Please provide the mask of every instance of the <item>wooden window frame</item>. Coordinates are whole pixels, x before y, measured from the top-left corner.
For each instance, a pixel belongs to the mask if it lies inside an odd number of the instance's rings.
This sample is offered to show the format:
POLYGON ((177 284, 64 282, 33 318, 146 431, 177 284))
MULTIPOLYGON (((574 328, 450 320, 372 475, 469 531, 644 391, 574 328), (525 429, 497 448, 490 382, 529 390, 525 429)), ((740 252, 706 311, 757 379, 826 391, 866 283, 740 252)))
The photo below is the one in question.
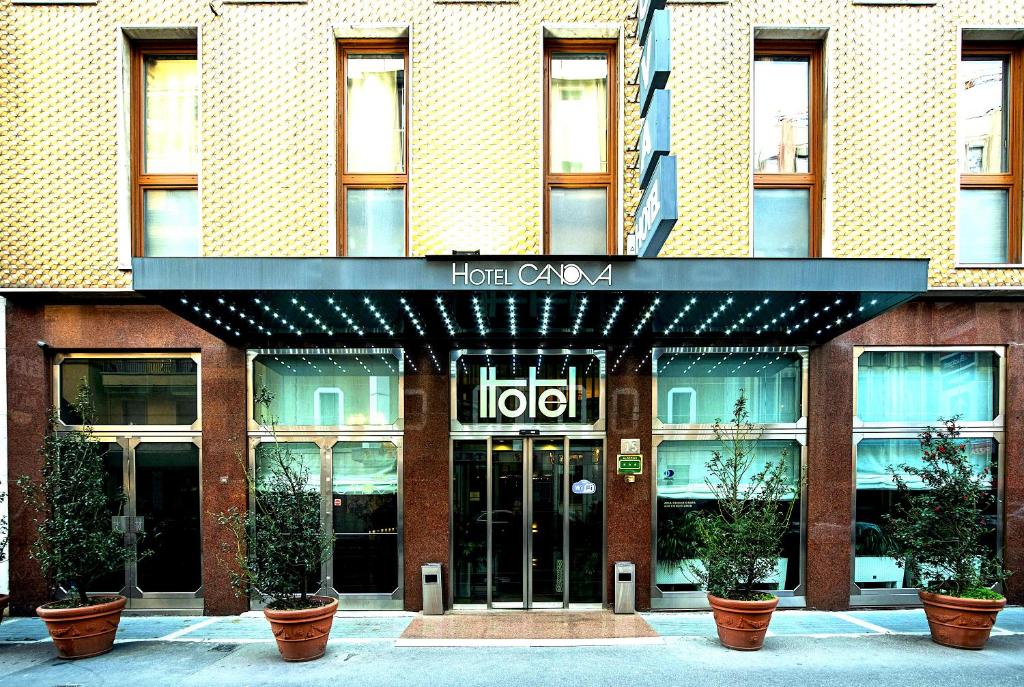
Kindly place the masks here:
MULTIPOLYGON (((975 189, 1006 190, 1008 196, 1007 237, 1007 262, 990 264, 1021 264, 1024 260, 1022 253, 1022 222, 1024 218, 1024 178, 1024 78, 1024 43, 963 42, 960 63, 973 57, 1004 58, 1008 60, 1006 92, 1007 104, 1007 173, 968 174, 960 171, 960 190, 975 189)), ((959 240, 956 250, 959 265, 959 240)))
MULTIPOLYGON (((822 42, 813 40, 764 40, 755 42, 754 59, 761 57, 804 57, 808 59, 809 79, 808 146, 808 173, 753 173, 753 191, 764 189, 807 189, 809 193, 809 257, 816 258, 822 256, 822 212, 824 148, 823 115, 824 102, 822 42)), ((751 242, 751 255, 754 243, 752 231, 751 242)), ((753 99, 758 95, 753 92, 753 99)), ((757 227, 752 224, 754 232, 757 227)))
POLYGON ((546 255, 550 254, 550 199, 552 189, 564 188, 573 189, 592 189, 603 188, 606 192, 606 255, 614 255, 617 251, 616 231, 617 221, 618 111, 617 39, 546 39, 544 45, 544 62, 543 125, 544 140, 543 161, 544 180, 542 252, 546 255), (552 172, 550 166, 550 144, 551 138, 550 119, 551 65, 554 53, 604 53, 608 63, 607 159, 607 172, 576 173, 552 172))
POLYGON ((411 81, 408 37, 391 39, 362 39, 339 41, 337 57, 338 61, 337 70, 339 77, 337 100, 338 114, 338 160, 339 178, 336 208, 338 218, 336 239, 338 256, 345 256, 348 252, 347 193, 349 189, 403 189, 404 241, 403 256, 408 256, 410 249, 409 210, 409 170, 411 134, 410 86, 411 81), (354 54, 392 54, 401 53, 404 63, 404 119, 405 133, 403 145, 403 172, 399 174, 389 173, 349 173, 347 169, 346 130, 346 105, 348 55, 354 54))
POLYGON ((197 44, 195 40, 175 41, 160 40, 156 41, 133 41, 131 45, 130 78, 130 147, 132 252, 135 257, 145 257, 144 193, 148 190, 198 190, 198 174, 147 174, 144 170, 145 146, 144 135, 145 79, 144 66, 146 57, 155 56, 173 57, 178 56, 198 58, 197 44))

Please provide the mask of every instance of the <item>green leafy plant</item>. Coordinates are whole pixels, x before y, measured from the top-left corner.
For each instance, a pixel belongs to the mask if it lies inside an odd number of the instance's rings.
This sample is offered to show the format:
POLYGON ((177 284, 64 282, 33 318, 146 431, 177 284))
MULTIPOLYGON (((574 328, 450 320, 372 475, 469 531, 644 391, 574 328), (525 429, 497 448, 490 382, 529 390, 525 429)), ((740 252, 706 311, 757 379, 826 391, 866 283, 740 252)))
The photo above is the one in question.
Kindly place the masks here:
POLYGON ((104 470, 101 444, 93 441, 91 426, 95 416, 88 391, 83 387, 77 392, 74 407, 84 423, 81 429, 58 430, 59 423, 56 409, 51 411, 48 431, 41 449, 43 463, 41 480, 37 481, 24 474, 16 480, 33 512, 37 535, 30 553, 55 588, 63 588, 69 595, 61 604, 66 607, 88 606, 97 601, 88 597, 86 592, 93 582, 123 566, 134 554, 125 546, 122 534, 113 528, 112 519, 124 502, 124 493, 118 489, 114 505, 104 483, 104 470))
POLYGON ((985 588, 1005 579, 1009 574, 983 541, 993 528, 983 516, 995 498, 987 484, 991 471, 988 466, 978 473, 972 466, 967 453, 967 442, 960 439, 959 416, 940 420, 942 428, 930 427, 919 436, 922 455, 922 466, 900 465, 899 472, 890 465, 889 471, 899 494, 894 512, 884 517, 901 565, 906 566, 914 579, 921 579, 926 591, 969 598, 991 598, 985 588), (911 490, 903 475, 914 476, 924 484, 924 490, 911 490))
POLYGON ((859 557, 887 557, 892 556, 894 549, 891 539, 878 525, 868 522, 856 522, 855 527, 855 555, 859 557))
POLYGON ((698 541, 699 535, 697 523, 699 516, 696 512, 691 511, 682 513, 677 516, 658 522, 657 547, 657 553, 658 565, 666 569, 672 569, 680 566, 684 561, 696 558, 698 554, 698 541))
POLYGON ((698 557, 702 566, 693 565, 690 569, 712 595, 733 600, 765 600, 773 597, 758 590, 757 584, 775 572, 782 549, 782 539, 788 529, 796 497, 799 493, 801 482, 794 484, 787 474, 787 456, 784 450, 778 461, 762 464, 757 458, 756 447, 760 432, 749 420, 746 397, 741 389, 728 425, 717 419, 713 430, 723 449, 713 451, 706 465, 708 475, 705 481, 717 502, 718 510, 702 514, 696 523, 699 536, 698 557))
POLYGON ((247 512, 234 507, 214 515, 215 520, 233 534, 235 548, 227 562, 232 585, 238 594, 270 599, 269 607, 276 610, 312 608, 323 604, 310 596, 320 588, 322 581, 322 566, 333 554, 334 538, 321 520, 320 510, 321 498, 316 485, 318 480, 310 481, 310 471, 288 444, 278 440, 276 422, 270 411, 274 395, 263 387, 256 394, 255 405, 264 430, 270 433, 272 441, 261 445, 256 468, 251 470, 244 455, 240 457, 249 486, 250 507, 247 512))

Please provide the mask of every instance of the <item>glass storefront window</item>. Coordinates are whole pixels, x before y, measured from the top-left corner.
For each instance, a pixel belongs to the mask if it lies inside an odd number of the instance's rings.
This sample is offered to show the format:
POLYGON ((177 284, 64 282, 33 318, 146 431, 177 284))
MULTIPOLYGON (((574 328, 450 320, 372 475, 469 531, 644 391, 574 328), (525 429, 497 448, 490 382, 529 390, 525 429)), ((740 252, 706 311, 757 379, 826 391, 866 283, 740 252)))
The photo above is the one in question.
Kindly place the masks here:
POLYGON ((988 422, 998 416, 998 389, 999 357, 992 351, 866 351, 859 358, 857 364, 857 416, 864 422, 898 423, 907 426, 924 426, 960 414, 963 422, 988 422))
POLYGON ((83 423, 74 406, 79 389, 85 387, 89 392, 96 416, 94 423, 98 425, 192 425, 198 418, 198 364, 190 358, 74 358, 65 358, 59 365, 60 415, 64 424, 77 425, 83 423))
MULTIPOLYGON (((895 512, 899 496, 889 470, 890 466, 898 470, 900 465, 923 466, 919 439, 913 438, 872 438, 861 440, 856 447, 856 489, 854 535, 854 581, 861 589, 882 588, 911 588, 916 586, 916 580, 907 579, 907 573, 894 556, 893 545, 886 531, 885 515, 895 512)), ((968 447, 968 455, 975 473, 988 482, 994 494, 997 482, 997 442, 990 438, 973 438, 964 440, 968 447), (989 476, 981 477, 984 468, 990 468, 989 476)), ((990 547, 995 550, 996 508, 994 498, 990 511, 985 517, 991 521, 990 547)), ((902 474, 910 489, 916 491, 927 488, 920 479, 906 474, 902 474)))
POLYGON ((456 364, 456 408, 458 421, 465 424, 508 425, 533 424, 590 426, 600 420, 601 404, 601 359, 594 354, 523 354, 519 355, 497 354, 462 354, 456 364), (481 395, 482 377, 489 373, 485 393, 481 395))
POLYGON ((253 360, 253 390, 265 388, 274 395, 268 418, 265 408, 254 408, 257 423, 268 424, 272 418, 278 426, 328 426, 391 425, 399 420, 399 361, 394 354, 366 354, 297 355, 261 354, 253 360))
POLYGON ((706 352, 702 353, 663 353, 657 361, 657 417, 664 424, 709 424, 720 418, 729 419, 735 402, 742 390, 747 397, 751 423, 796 423, 801 417, 802 359, 797 353, 732 353, 706 352))
POLYGON ((274 470, 275 463, 284 462, 306 473, 307 479, 307 485, 311 491, 319 491, 321 458, 319 448, 315 443, 267 442, 257 445, 255 455, 255 476, 258 489, 266 484, 265 480, 270 471, 274 470))
MULTIPOLYGON (((698 591, 700 587, 691 566, 698 565, 696 519, 702 513, 715 510, 716 504, 705 481, 707 474, 705 465, 714 450, 725 450, 722 443, 716 440, 672 440, 662 442, 657 448, 657 525, 655 535, 657 539, 657 567, 655 573, 655 583, 663 591, 698 591)), ((801 509, 798 501, 793 508, 790 527, 783 541, 783 551, 774 575, 763 581, 766 589, 791 590, 799 586, 801 561, 800 557, 801 509)), ((785 456, 791 485, 799 481, 802 448, 796 440, 762 440, 755 445, 756 458, 752 468, 760 469, 761 465, 776 461, 785 456)))
POLYGON ((398 586, 398 449, 392 442, 337 442, 333 448, 332 502, 333 526, 336 542, 334 557, 334 587, 340 593, 392 593, 398 586))

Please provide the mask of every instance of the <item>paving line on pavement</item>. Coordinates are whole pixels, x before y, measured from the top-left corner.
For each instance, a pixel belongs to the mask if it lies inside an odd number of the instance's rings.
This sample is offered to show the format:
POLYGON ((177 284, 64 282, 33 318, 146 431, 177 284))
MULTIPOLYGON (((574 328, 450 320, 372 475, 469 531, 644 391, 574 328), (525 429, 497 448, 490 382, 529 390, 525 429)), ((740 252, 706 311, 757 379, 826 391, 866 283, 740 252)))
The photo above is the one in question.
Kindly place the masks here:
POLYGON ((848 614, 847 612, 835 611, 832 615, 848 622, 854 624, 878 634, 896 634, 895 632, 886 628, 848 614))
POLYGON ((159 638, 157 639, 160 641, 172 641, 199 629, 213 624, 221 620, 222 616, 214 616, 189 626, 184 627, 159 638))
POLYGON ((650 645, 663 645, 665 640, 661 637, 637 637, 635 638, 611 638, 577 639, 564 638, 554 639, 439 639, 415 638, 397 639, 394 643, 394 647, 570 647, 593 646, 650 645))

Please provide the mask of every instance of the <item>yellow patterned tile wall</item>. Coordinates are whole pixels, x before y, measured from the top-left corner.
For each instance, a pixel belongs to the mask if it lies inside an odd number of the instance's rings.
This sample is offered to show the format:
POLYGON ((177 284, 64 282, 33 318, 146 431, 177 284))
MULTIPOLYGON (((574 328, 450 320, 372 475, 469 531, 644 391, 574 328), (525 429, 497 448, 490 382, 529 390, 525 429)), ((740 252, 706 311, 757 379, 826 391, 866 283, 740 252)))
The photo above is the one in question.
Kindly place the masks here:
MULTIPOLYGON (((189 25, 200 27, 203 72, 201 189, 203 245, 205 255, 328 255, 331 249, 335 119, 333 27, 353 23, 407 23, 412 27, 410 216, 414 255, 477 247, 486 253, 538 253, 540 232, 542 23, 616 23, 633 32, 634 0, 526 0, 498 3, 445 3, 432 0, 312 0, 305 4, 230 4, 175 0, 101 0, 93 6, 14 6, 0 2, 0 287, 129 287, 131 275, 118 269, 118 129, 121 85, 118 26, 189 25)), ((673 151, 679 158, 680 220, 662 255, 748 255, 750 226, 750 105, 751 41, 754 26, 827 26, 828 130, 826 245, 834 256, 931 256, 933 287, 1020 285, 1024 269, 954 269, 957 184, 955 82, 960 26, 1024 26, 1024 4, 1016 0, 940 0, 937 6, 864 6, 848 0, 732 0, 726 3, 670 2, 673 39, 673 151)), ((639 129, 635 87, 627 84, 623 141, 632 148, 639 129)), ((638 198, 635 169, 626 169, 623 213, 628 231, 638 198)), ((634 38, 625 38, 625 79, 632 80, 640 57, 634 38)), ((627 167, 636 163, 636 153, 626 151, 627 167)))

